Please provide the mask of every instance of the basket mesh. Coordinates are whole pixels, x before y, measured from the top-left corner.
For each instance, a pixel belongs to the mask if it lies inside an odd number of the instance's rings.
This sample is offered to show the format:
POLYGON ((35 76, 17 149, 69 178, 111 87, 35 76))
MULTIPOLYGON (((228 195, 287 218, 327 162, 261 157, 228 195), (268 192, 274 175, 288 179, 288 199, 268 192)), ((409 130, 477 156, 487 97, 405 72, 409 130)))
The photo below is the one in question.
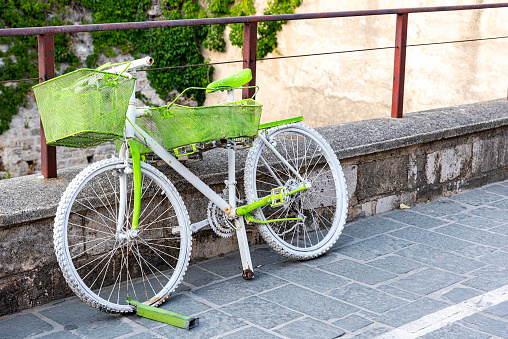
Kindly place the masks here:
POLYGON ((76 147, 87 147, 96 145, 122 136, 125 123, 125 116, 136 79, 90 69, 81 69, 50 80, 33 87, 42 121, 48 145, 76 147))
POLYGON ((241 137, 248 137, 257 135, 258 128, 261 115, 261 104, 251 99, 248 99, 217 106, 191 107, 177 105, 165 106, 151 109, 153 119, 160 133, 165 149, 171 149, 190 144, 219 139, 241 137))

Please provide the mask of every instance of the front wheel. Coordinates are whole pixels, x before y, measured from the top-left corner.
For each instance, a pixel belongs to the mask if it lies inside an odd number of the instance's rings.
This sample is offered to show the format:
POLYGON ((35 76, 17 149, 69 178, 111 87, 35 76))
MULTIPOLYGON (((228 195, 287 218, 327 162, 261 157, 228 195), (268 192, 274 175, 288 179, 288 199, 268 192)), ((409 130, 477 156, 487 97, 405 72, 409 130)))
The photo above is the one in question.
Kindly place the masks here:
MULTIPOLYGON (((285 220, 261 224, 257 227, 262 237, 274 250, 292 259, 301 260, 310 259, 324 254, 338 239, 344 226, 348 208, 346 183, 339 161, 328 143, 313 128, 297 123, 271 128, 263 134, 267 140, 284 159, 299 173, 308 189, 289 195, 284 202, 276 206, 266 205, 251 212, 257 219, 263 221, 294 218, 299 220, 285 220)), ((284 186, 288 193, 302 187, 302 182, 276 155, 261 139, 257 137, 247 157, 244 176, 247 201, 252 203, 270 194, 272 189, 284 186)))
POLYGON ((67 282, 71 288, 81 300, 93 307, 109 313, 122 313, 134 311, 134 307, 125 301, 128 297, 152 306, 159 306, 177 286, 185 273, 190 258, 191 246, 190 221, 186 209, 180 196, 174 187, 162 173, 148 164, 141 163, 141 204, 138 228, 134 230, 131 226, 134 200, 133 174, 124 170, 124 161, 119 159, 107 159, 92 165, 81 172, 69 185, 60 202, 55 219, 54 238, 55 251, 60 267, 67 282))

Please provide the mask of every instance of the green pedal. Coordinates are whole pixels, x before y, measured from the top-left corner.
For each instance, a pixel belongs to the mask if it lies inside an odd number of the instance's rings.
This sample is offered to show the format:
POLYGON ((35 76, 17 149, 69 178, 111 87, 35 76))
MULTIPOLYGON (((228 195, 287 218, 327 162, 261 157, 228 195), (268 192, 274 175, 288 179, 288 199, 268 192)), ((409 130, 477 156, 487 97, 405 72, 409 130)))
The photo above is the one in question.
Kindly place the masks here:
POLYGON ((134 300, 130 300, 130 298, 126 301, 130 304, 135 306, 137 311, 137 315, 143 317, 175 326, 189 330, 199 325, 199 318, 190 317, 173 312, 162 309, 144 304, 134 300))

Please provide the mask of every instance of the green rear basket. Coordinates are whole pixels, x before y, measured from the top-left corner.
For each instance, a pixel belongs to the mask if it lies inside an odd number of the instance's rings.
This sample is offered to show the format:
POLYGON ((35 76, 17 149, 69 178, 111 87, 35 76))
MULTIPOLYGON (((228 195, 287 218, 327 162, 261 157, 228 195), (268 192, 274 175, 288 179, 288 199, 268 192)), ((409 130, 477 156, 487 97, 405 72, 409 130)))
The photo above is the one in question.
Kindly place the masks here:
POLYGON ((175 104, 151 109, 153 119, 159 131, 165 148, 172 149, 186 145, 220 139, 240 137, 251 137, 257 135, 261 112, 262 105, 251 99, 247 99, 239 101, 216 106, 194 107, 181 106, 175 104))
POLYGON ((85 147, 94 146, 110 140, 116 139, 122 136, 125 123, 125 116, 136 79, 91 69, 81 69, 33 86, 48 146, 85 147))

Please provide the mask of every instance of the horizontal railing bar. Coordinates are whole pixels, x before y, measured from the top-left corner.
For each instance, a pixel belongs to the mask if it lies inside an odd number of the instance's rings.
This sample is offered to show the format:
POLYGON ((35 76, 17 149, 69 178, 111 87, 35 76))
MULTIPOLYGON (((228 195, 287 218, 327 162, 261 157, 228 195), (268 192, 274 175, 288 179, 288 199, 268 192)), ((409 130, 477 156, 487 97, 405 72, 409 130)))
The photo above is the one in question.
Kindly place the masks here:
POLYGON ((25 79, 8 80, 6 80, 0 81, 0 84, 5 83, 16 82, 31 81, 36 80, 40 80, 40 78, 27 78, 25 79))
POLYGON ((118 23, 80 25, 12 28, 0 29, 0 37, 9 36, 40 35, 64 33, 87 32, 120 30, 158 28, 169 27, 194 26, 224 24, 277 21, 332 18, 383 15, 413 13, 436 12, 467 10, 497 8, 508 7, 508 3, 501 3, 497 4, 486 4, 454 6, 427 7, 373 10, 350 11, 334 12, 311 13, 289 14, 254 16, 230 17, 195 19, 153 21, 118 23))

